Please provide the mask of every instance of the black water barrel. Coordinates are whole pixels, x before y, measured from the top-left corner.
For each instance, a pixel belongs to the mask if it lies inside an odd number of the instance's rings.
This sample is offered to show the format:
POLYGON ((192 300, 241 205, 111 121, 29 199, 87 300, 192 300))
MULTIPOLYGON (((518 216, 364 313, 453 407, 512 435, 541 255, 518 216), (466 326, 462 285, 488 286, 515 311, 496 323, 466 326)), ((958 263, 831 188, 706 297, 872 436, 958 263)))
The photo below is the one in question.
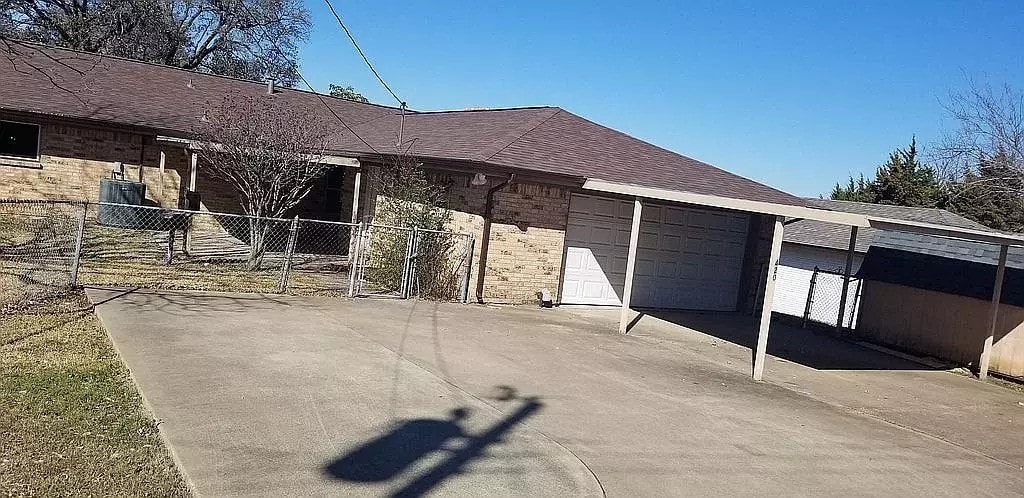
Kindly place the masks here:
MULTIPOLYGON (((130 181, 109 179, 100 179, 100 202, 136 206, 141 206, 145 199, 146 187, 144 183, 130 181)), ((128 228, 142 228, 145 223, 145 210, 126 206, 116 206, 100 204, 98 215, 98 222, 104 225, 128 228)))

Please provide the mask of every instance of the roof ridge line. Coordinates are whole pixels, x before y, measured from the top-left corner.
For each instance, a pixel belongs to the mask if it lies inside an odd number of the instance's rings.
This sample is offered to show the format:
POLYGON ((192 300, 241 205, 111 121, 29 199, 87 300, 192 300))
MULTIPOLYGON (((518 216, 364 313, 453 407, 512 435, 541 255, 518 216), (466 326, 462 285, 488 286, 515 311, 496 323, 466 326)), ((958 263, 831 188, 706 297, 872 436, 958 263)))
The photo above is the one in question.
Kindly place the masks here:
POLYGON ((508 143, 501 147, 491 154, 483 158, 482 161, 487 162, 502 152, 507 149, 527 135, 535 130, 548 121, 556 115, 564 111, 563 109, 556 107, 552 107, 555 111, 533 126, 521 134, 516 137, 508 143))
MULTIPOLYGON (((78 55, 96 58, 100 60, 111 60, 159 68, 199 76, 215 78, 259 85, 266 85, 267 81, 261 81, 211 73, 206 73, 190 69, 154 62, 113 55, 85 51, 71 48, 55 46, 42 43, 20 40, 15 40, 16 44, 38 51, 48 50, 53 51, 67 52, 78 55)), ((285 86, 276 88, 280 91, 285 90, 317 95, 343 101, 350 102, 360 105, 366 105, 398 111, 402 108, 371 102, 361 102, 314 91, 285 86)), ((422 112, 406 108, 406 113, 419 114, 422 112)))
POLYGON ((477 113, 494 112, 509 111, 524 110, 547 109, 561 109, 557 106, 547 105, 535 105, 531 106, 517 106, 507 107, 485 108, 448 109, 422 111, 417 111, 417 114, 422 114, 426 115, 433 114, 458 113, 477 113))
POLYGON ((621 137, 641 143, 680 158, 695 162, 722 172, 746 182, 755 184, 796 200, 805 200, 801 197, 787 192, 778 188, 740 174, 721 168, 703 160, 688 156, 677 151, 654 143, 646 139, 639 138, 617 129, 604 125, 586 117, 561 109, 561 110, 574 117, 611 132, 621 137))

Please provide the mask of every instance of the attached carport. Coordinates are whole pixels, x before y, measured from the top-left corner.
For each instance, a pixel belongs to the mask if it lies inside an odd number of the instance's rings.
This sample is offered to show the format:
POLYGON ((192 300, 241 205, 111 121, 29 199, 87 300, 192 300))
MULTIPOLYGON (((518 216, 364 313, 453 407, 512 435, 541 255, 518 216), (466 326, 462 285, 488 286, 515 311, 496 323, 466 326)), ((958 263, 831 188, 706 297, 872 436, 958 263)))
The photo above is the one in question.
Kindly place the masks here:
MULTIPOLYGON (((650 228, 665 218, 659 214, 667 210, 730 213, 738 220, 745 215, 761 215, 771 220, 772 226, 768 258, 757 289, 760 314, 751 370, 753 380, 762 380, 775 290, 775 279, 786 222, 804 219, 849 226, 851 234, 845 276, 849 280, 858 228, 868 227, 883 230, 918 233, 993 244, 1000 246, 1000 256, 995 278, 987 335, 979 362, 978 378, 986 379, 997 321, 1008 246, 1024 246, 1024 236, 818 209, 810 207, 739 199, 588 179, 582 187, 584 196, 600 199, 602 195, 633 201, 615 204, 613 208, 619 226, 629 219, 629 240, 624 242, 621 229, 611 230, 608 241, 624 250, 625 258, 611 258, 610 268, 622 268, 619 333, 627 333, 635 317, 631 308, 682 308, 712 310, 723 308, 728 301, 720 298, 704 301, 678 296, 695 296, 704 290, 702 283, 731 281, 735 272, 721 272, 705 254, 696 261, 697 268, 688 273, 694 278, 676 278, 665 283, 665 291, 676 285, 690 285, 689 289, 676 289, 668 301, 653 298, 650 288, 657 278, 651 269, 652 254, 658 253, 653 266, 683 267, 695 263, 679 260, 672 262, 656 260, 673 252, 657 251, 658 243, 643 242, 645 226, 650 228), (726 274, 725 279, 695 277, 726 274), (623 207, 630 204, 633 209, 627 215, 623 207)), ((573 237, 579 237, 579 230, 594 232, 594 218, 583 217, 575 232, 571 222, 567 236, 566 283, 572 283, 574 264, 579 265, 580 256, 571 254, 573 237)), ((847 286, 843 286, 842 302, 846 300, 847 286)), ((677 251, 679 258, 686 257, 685 251, 677 251)), ((711 285, 711 295, 716 295, 715 286, 711 285)))

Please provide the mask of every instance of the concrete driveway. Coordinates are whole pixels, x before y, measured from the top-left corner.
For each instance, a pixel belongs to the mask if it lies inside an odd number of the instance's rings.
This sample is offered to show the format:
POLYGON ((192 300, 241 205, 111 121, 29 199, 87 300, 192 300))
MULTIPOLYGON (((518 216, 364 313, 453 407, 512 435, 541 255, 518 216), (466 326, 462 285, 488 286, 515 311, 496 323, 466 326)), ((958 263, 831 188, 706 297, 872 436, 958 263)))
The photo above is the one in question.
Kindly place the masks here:
MULTIPOLYGON (((710 495, 821 495, 1008 496, 1024 490, 1023 395, 946 372, 928 371, 857 350, 851 364, 808 361, 816 355, 776 349, 763 384, 749 381, 749 353, 736 334, 750 318, 719 315, 646 316, 628 337, 615 334, 614 318, 603 312, 496 308, 415 302, 139 291, 126 294, 90 289, 90 298, 149 402, 176 456, 199 494, 212 496, 342 494, 416 496, 424 494, 549 496, 710 495)), ((806 338, 794 342, 799 350, 814 342, 806 338)), ((776 333, 784 345, 796 334, 776 333)))

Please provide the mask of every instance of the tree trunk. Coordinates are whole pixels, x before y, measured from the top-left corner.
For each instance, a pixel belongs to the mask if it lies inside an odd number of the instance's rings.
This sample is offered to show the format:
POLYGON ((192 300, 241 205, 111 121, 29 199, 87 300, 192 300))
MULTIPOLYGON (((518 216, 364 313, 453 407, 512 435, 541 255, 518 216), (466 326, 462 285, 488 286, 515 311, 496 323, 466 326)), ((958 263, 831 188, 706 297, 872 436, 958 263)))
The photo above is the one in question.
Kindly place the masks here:
POLYGON ((249 258, 247 266, 248 270, 260 270, 262 266, 266 250, 266 240, 269 229, 269 223, 265 220, 258 218, 249 218, 249 230, 250 234, 249 247, 249 258))

